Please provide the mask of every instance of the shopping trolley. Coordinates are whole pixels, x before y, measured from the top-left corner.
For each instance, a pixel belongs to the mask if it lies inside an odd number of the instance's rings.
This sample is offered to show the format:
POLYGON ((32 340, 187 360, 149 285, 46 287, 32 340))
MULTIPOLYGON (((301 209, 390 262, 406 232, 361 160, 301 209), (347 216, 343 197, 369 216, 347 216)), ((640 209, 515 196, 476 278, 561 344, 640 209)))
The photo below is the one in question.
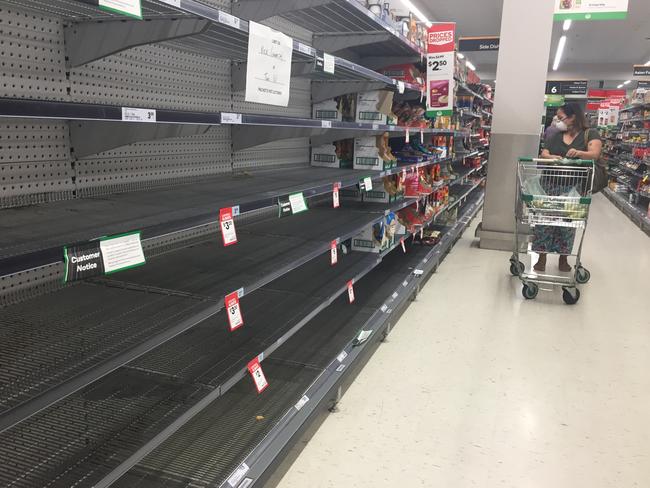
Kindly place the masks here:
POLYGON ((582 247, 590 209, 594 172, 594 163, 590 160, 562 160, 531 158, 521 158, 517 167, 517 185, 515 215, 515 245, 513 254, 510 260, 510 270, 513 275, 519 277, 523 284, 522 294, 527 299, 533 299, 537 296, 540 284, 562 286, 564 303, 573 304, 578 302, 580 295, 577 285, 587 283, 590 278, 590 272, 582 266, 581 259, 582 247), (549 254, 562 254, 575 258, 575 264, 571 273, 553 275, 535 271, 532 264, 532 255, 542 252, 549 254), (522 253, 531 257, 529 271, 520 259, 522 253), (526 232, 525 239, 521 233, 526 232))

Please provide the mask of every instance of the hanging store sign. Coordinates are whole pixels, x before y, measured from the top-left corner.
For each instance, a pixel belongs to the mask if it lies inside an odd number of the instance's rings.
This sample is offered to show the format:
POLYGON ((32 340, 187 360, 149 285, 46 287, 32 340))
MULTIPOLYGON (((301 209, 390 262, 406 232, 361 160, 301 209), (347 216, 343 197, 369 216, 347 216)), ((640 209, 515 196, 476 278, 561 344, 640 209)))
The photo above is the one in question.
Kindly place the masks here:
POLYGON ((637 86, 638 89, 650 89, 650 81, 638 81, 637 86))
POLYGON ((246 86, 245 101, 286 107, 289 103, 293 41, 289 36, 265 26, 251 21, 249 25, 249 38, 247 64, 246 86))
POLYGON ((598 121, 597 125, 600 127, 607 127, 609 119, 610 107, 609 101, 604 101, 599 103, 598 117, 598 121))
POLYGON ((140 19, 142 19, 141 0, 98 0, 99 7, 105 10, 110 11, 140 19))
POLYGON ((495 51, 499 51, 500 39, 498 36, 487 36, 485 37, 471 37, 459 38, 458 43, 458 52, 472 52, 495 51))
POLYGON ((429 27, 427 41, 427 117, 449 116, 453 115, 453 109, 455 85, 454 77, 455 65, 455 23, 436 23, 429 27))
POLYGON ((339 208, 340 206, 340 194, 339 192, 341 187, 341 183, 336 182, 338 183, 334 183, 333 188, 332 196, 333 200, 333 208, 339 208))
POLYGON ((330 261, 332 267, 338 263, 338 253, 337 244, 338 246, 337 240, 333 240, 330 245, 330 261))
POLYGON ((545 94, 554 95, 563 95, 586 96, 588 92, 588 80, 582 80, 560 81, 554 80, 556 81, 547 81, 545 94))
POLYGON ((636 77, 650 77, 650 66, 640 65, 635 65, 633 68, 633 76, 636 77))
POLYGON ((222 234, 222 238, 224 246, 229 246, 238 243, 234 219, 234 213, 232 207, 220 209, 220 222, 222 234))
POLYGON ((224 301, 228 318, 229 323, 230 331, 233 331, 241 327, 244 323, 240 305, 240 290, 228 294, 230 295, 225 296, 224 301))
POLYGON ((351 304, 355 301, 354 286, 353 287, 355 281, 351 280, 347 283, 347 290, 349 303, 351 304))
POLYGON ((601 20, 624 19, 627 17, 628 5, 628 0, 555 0, 554 20, 601 20))

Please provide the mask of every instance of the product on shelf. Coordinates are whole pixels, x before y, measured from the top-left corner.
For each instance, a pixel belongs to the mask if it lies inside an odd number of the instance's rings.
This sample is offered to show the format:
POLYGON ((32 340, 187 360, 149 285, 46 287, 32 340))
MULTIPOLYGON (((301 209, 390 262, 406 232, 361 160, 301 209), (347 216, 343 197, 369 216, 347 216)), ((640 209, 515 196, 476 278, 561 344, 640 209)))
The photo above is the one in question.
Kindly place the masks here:
POLYGON ((392 111, 397 118, 397 125, 401 126, 417 128, 428 128, 430 124, 429 120, 425 117, 426 113, 425 109, 418 103, 405 102, 396 102, 393 104, 392 111))
POLYGON ((420 72, 415 66, 414 64, 409 63, 405 64, 392 65, 381 69, 380 71, 383 75, 412 84, 424 85, 424 81, 425 75, 420 72))
POLYGON ((336 142, 314 147, 312 147, 311 154, 311 166, 334 168, 353 168, 354 139, 344 139, 336 142))
POLYGON ((355 121, 362 123, 375 123, 384 124, 388 123, 387 117, 391 112, 391 108, 393 104, 393 98, 394 92, 387 90, 372 90, 366 92, 358 93, 356 97, 356 106, 355 121))

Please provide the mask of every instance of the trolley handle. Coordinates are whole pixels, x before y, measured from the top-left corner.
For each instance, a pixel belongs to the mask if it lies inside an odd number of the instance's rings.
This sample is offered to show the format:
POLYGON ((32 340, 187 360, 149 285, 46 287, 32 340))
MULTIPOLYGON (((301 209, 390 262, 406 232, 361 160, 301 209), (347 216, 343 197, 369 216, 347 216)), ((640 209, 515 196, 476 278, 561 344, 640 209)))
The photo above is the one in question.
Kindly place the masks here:
POLYGON ((538 163, 557 164, 563 163, 562 164, 578 166, 583 165, 585 166, 594 165, 594 160, 573 159, 565 158, 561 159, 543 158, 520 158, 519 163, 532 162, 538 163))

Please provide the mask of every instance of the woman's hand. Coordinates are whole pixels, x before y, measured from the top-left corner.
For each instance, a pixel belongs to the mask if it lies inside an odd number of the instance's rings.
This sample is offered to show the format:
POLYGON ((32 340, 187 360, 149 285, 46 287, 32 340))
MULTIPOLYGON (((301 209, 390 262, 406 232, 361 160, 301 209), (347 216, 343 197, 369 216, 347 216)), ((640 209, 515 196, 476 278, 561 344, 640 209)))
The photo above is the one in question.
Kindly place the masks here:
POLYGON ((570 158, 578 158, 582 157, 579 155, 583 152, 572 148, 567 151, 567 157, 570 158))

